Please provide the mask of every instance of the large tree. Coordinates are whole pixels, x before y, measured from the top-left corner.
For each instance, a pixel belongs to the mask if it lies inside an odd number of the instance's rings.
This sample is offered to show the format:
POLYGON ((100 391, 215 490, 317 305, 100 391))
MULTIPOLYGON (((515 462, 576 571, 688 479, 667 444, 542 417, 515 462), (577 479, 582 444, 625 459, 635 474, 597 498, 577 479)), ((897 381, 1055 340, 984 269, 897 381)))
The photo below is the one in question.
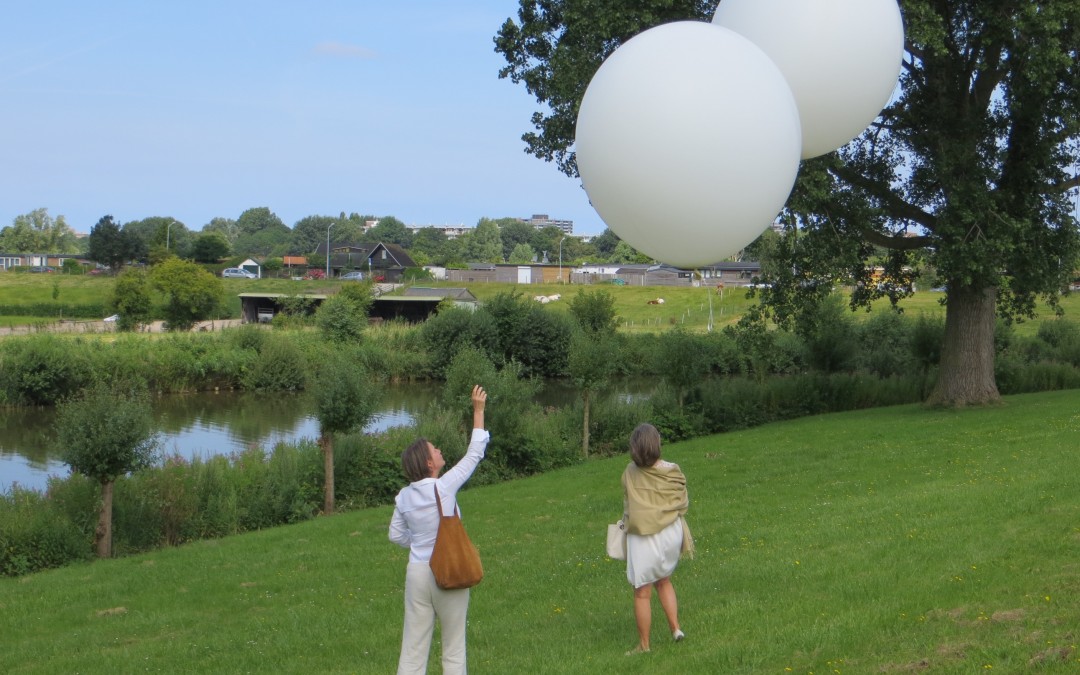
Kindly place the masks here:
POLYGON ((481 218, 474 229, 462 237, 464 255, 471 262, 503 262, 503 250, 499 226, 496 221, 488 218, 481 218))
POLYGON ((0 231, 0 251, 11 253, 76 253, 80 250, 75 234, 68 225, 63 214, 54 219, 48 214, 48 209, 41 208, 15 217, 11 226, 5 227, 0 231))
MULTIPOLYGON (((1080 0, 1013 3, 979 0, 900 0, 907 35, 900 84, 893 101, 858 139, 835 153, 805 162, 785 213, 787 264, 764 295, 763 312, 785 324, 829 285, 807 281, 832 280, 853 284, 853 308, 887 294, 894 302, 910 292, 915 254, 934 267, 948 285, 945 343, 932 403, 958 405, 992 402, 999 398, 994 378, 993 337, 996 313, 1010 320, 1032 316, 1040 296, 1056 308, 1058 294, 1080 257, 1080 237, 1070 203, 1080 152, 1080 0), (871 278, 871 260, 885 268, 886 280, 879 283, 871 278)), ((529 151, 576 175, 572 144, 578 106, 591 77, 604 58, 633 35, 667 20, 711 18, 714 3, 660 0, 521 0, 517 23, 508 19, 495 38, 496 49, 509 63, 499 74, 524 84, 548 112, 533 115, 536 130, 523 136, 529 151)))
POLYGON ((88 256, 91 260, 108 266, 114 270, 118 270, 122 265, 136 257, 139 250, 140 243, 135 235, 123 231, 110 214, 101 218, 91 229, 89 236, 88 256))
POLYGON ((392 216, 379 217, 377 224, 365 233, 363 237, 364 241, 379 243, 396 244, 406 249, 412 247, 413 235, 403 222, 392 216))

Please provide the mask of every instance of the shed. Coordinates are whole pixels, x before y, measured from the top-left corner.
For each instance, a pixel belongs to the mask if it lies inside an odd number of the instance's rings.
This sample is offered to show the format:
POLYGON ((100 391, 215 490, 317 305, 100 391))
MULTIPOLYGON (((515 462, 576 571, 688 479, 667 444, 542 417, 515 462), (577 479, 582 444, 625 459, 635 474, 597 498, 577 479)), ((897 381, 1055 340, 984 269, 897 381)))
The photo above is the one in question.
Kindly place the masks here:
POLYGON ((238 267, 252 273, 256 274, 256 276, 260 278, 262 277, 261 270, 261 265, 253 259, 249 258, 239 264, 238 267))

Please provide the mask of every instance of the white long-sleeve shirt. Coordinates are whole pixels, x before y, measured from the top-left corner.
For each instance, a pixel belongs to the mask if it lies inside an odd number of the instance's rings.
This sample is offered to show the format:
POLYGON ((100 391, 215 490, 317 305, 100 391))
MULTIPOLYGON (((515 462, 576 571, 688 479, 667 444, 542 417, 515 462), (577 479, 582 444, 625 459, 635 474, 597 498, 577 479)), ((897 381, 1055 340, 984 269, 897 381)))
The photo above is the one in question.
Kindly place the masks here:
POLYGON ((473 429, 466 455, 452 468, 439 478, 427 478, 411 483, 400 491, 395 500, 395 508, 389 527, 389 540, 410 550, 409 562, 428 563, 430 559, 439 525, 439 513, 435 504, 435 486, 437 485, 444 515, 452 514, 457 506, 456 494, 473 473, 483 456, 491 435, 484 429, 473 429))

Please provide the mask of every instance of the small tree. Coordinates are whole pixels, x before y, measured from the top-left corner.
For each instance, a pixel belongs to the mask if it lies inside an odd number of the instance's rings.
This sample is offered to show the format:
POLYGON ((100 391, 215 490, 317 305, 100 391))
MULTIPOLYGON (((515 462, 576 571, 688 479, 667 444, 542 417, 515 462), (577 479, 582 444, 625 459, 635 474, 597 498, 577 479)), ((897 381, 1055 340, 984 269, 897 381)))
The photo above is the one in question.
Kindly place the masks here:
POLYGON ((508 258, 508 263, 525 264, 532 262, 536 257, 535 253, 530 245, 526 243, 518 243, 512 250, 508 258))
POLYGON ((232 247, 227 237, 222 231, 204 231, 195 238, 191 253, 196 262, 205 263, 215 263, 231 254, 232 247))
POLYGON ((316 322, 324 337, 333 342, 359 342, 368 323, 368 312, 373 301, 370 281, 362 283, 348 283, 336 294, 326 299, 318 309, 316 315, 316 322))
POLYGON ((381 391, 374 377, 354 361, 337 352, 332 352, 320 366, 316 388, 316 414, 320 428, 319 444, 324 458, 324 514, 333 514, 335 488, 333 434, 349 433, 362 428, 372 417, 381 391))
POLYGON ((686 393, 703 379, 708 372, 710 366, 709 355, 701 338, 679 326, 659 337, 657 345, 657 370, 662 374, 662 378, 676 391, 680 412, 682 411, 686 393))
POLYGON ((176 258, 170 258, 154 268, 151 274, 151 283, 167 297, 163 308, 168 330, 188 330, 198 321, 210 318, 223 301, 224 293, 221 280, 194 263, 176 258))
POLYGON ((136 331, 141 326, 149 323, 152 314, 153 304, 150 285, 145 272, 140 269, 128 269, 119 276, 116 280, 110 305, 114 312, 118 314, 117 327, 120 331, 136 331))
POLYGON ((583 331, 575 334, 571 342, 568 363, 570 374, 581 395, 583 404, 582 453, 584 457, 588 457, 589 453, 591 394, 605 386, 617 369, 616 356, 618 349, 613 336, 605 333, 590 334, 583 331))
POLYGON ((583 330, 592 335, 603 334, 609 335, 614 333, 618 325, 618 318, 614 308, 615 298, 611 293, 605 290, 599 290, 588 292, 580 289, 568 305, 571 313, 577 320, 583 330))
POLYGON ((57 445, 72 470, 98 482, 101 487, 99 522, 95 532, 95 546, 98 557, 106 558, 112 556, 112 509, 114 484, 117 478, 145 467, 153 460, 157 444, 157 436, 153 429, 150 405, 145 392, 134 388, 128 391, 110 390, 105 384, 98 384, 84 390, 75 397, 67 400, 58 407, 57 424, 57 445))

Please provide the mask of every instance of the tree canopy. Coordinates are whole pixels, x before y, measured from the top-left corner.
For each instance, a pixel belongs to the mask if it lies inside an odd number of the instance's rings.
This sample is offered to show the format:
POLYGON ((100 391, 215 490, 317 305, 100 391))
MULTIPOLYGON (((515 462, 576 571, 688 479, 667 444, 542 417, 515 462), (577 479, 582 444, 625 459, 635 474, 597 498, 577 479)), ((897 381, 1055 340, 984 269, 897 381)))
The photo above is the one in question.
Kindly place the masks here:
POLYGON ((88 258, 116 270, 126 262, 131 260, 137 255, 140 244, 135 235, 123 231, 110 215, 105 215, 91 229, 89 236, 88 258))
POLYGON ((54 219, 48 213, 47 209, 42 208, 15 217, 12 224, 0 230, 0 251, 11 253, 78 253, 80 249, 75 235, 62 215, 54 219))
POLYGON ((163 309, 166 320, 166 327, 170 330, 188 330, 198 321, 211 318, 224 300, 224 290, 221 279, 208 272, 195 263, 173 257, 155 266, 151 273, 151 284, 166 297, 163 309))
MULTIPOLYGON (((780 248, 784 261, 769 279, 759 314, 788 324, 802 309, 822 301, 834 281, 850 285, 852 308, 887 295, 894 303, 909 294, 922 264, 933 266, 947 285, 946 329, 940 373, 930 402, 958 405, 996 401, 993 340, 995 313, 1014 320, 1032 316, 1039 297, 1056 307, 1057 295, 1078 264, 1080 238, 1070 200, 1080 181, 1080 0, 1062 0, 1021 3, 900 0, 906 38, 901 77, 895 98, 859 138, 834 153, 805 162, 782 218, 787 230, 780 248)), ((572 147, 577 110, 588 83, 603 59, 633 35, 663 22, 686 19, 709 20, 715 3, 663 0, 521 0, 517 22, 508 18, 493 40, 508 64, 498 74, 524 84, 546 111, 533 114, 534 130, 523 135, 527 151, 576 176, 572 147)))

